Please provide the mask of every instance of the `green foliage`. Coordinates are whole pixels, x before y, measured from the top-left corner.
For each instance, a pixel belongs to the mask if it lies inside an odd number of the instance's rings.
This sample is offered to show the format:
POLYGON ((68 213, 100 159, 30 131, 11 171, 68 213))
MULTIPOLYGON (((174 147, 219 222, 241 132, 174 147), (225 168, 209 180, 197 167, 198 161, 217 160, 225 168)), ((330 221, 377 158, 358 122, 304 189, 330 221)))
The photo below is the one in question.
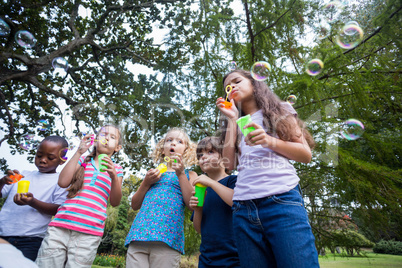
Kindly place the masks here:
POLYGON ((107 210, 107 219, 106 219, 104 235, 103 235, 101 243, 98 249, 98 254, 110 254, 124 256, 126 255, 127 249, 124 245, 125 239, 130 229, 133 220, 135 216, 134 212, 131 208, 131 200, 130 195, 137 190, 140 184, 141 180, 137 176, 131 175, 123 181, 122 191, 123 195, 119 206, 115 207, 108 205, 107 210))
POLYGON ((332 248, 339 247, 344 248, 346 251, 348 255, 353 256, 355 252, 360 255, 361 249, 362 248, 372 248, 375 244, 356 231, 350 230, 351 229, 347 229, 345 230, 338 230, 331 232, 331 239, 332 237, 331 246, 332 248))
POLYGON ((192 212, 187 208, 186 207, 185 212, 184 228, 185 240, 185 254, 188 256, 192 255, 197 252, 199 251, 201 240, 201 235, 197 233, 193 227, 193 223, 190 219, 192 212))
POLYGON ((402 255, 402 241, 388 240, 380 240, 373 248, 373 252, 378 253, 387 254, 398 255, 402 255))
POLYGON ((125 256, 112 255, 101 253, 102 254, 97 254, 97 255, 93 263, 93 265, 96 265, 109 267, 124 268, 126 267, 125 256))

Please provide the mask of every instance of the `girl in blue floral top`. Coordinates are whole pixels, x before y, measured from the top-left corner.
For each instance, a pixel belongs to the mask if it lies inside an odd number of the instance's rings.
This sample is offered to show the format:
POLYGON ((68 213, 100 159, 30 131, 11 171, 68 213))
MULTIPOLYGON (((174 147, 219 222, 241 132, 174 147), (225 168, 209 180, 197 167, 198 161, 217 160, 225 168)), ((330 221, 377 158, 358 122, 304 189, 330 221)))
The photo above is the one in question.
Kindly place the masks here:
POLYGON ((149 169, 143 181, 138 189, 133 196, 131 206, 135 210, 139 210, 126 239, 125 244, 128 248, 126 263, 126 267, 179 267, 181 254, 184 254, 184 234, 183 227, 185 206, 189 207, 189 202, 192 195, 193 188, 189 180, 193 180, 198 176, 195 172, 186 170, 185 167, 193 165, 197 162, 195 153, 196 145, 192 143, 184 130, 176 128, 172 128, 167 133, 165 137, 159 141, 153 153, 153 158, 156 163, 167 161, 167 171, 161 174, 158 169, 149 169))

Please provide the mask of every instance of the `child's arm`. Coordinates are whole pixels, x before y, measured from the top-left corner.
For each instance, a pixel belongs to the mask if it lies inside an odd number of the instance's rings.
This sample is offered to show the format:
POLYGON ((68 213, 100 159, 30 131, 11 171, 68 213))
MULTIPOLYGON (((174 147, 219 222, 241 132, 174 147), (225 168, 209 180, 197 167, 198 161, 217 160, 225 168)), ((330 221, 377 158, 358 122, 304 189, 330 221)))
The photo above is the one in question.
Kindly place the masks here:
POLYGON ((80 145, 76 152, 70 160, 65 166, 60 173, 59 177, 58 184, 61 188, 67 188, 71 183, 73 176, 74 175, 76 171, 80 166, 81 165, 77 164, 83 153, 84 154, 90 147, 90 141, 87 140, 91 138, 91 135, 86 135, 81 141, 80 145))
POLYGON ((194 180, 197 176, 197 175, 194 171, 190 171, 189 174, 190 179, 189 177, 188 179, 185 173, 182 157, 180 154, 177 154, 170 157, 174 159, 178 160, 175 162, 173 162, 172 167, 175 171, 177 176, 179 179, 180 186, 183 197, 184 202, 189 209, 191 209, 190 204, 189 206, 190 199, 192 195, 192 192, 194 189, 190 182, 194 180))
POLYGON ((210 187, 214 190, 227 205, 232 206, 233 204, 233 200, 232 202, 234 191, 234 190, 225 186, 218 182, 213 180, 205 175, 200 175, 193 183, 194 186, 197 182, 205 186, 210 187))
POLYGON ((195 192, 196 191, 192 191, 192 196, 190 199, 189 205, 192 210, 194 211, 193 218, 193 226, 195 230, 199 233, 201 233, 201 224, 203 209, 203 207, 196 206, 198 205, 198 198, 194 196, 195 192))
POLYGON ((285 157, 291 160, 304 163, 310 163, 312 156, 311 150, 300 129, 297 124, 296 119, 294 119, 295 126, 300 134, 300 137, 296 138, 291 141, 285 141, 271 136, 267 134, 263 128, 257 124, 253 123, 248 124, 243 128, 255 127, 255 130, 248 134, 246 138, 245 137, 245 142, 250 146, 260 145, 266 148, 268 148, 285 157))
POLYGON ((115 207, 119 205, 122 197, 122 187, 121 189, 122 182, 122 178, 121 176, 117 176, 117 174, 113 161, 109 158, 111 157, 105 157, 102 159, 106 162, 102 164, 108 167, 104 169, 109 175, 111 179, 111 185, 110 196, 109 198, 111 206, 115 207))
POLYGON ((146 194, 150 187, 160 179, 160 173, 158 169, 149 169, 147 173, 139 188, 137 190, 133 196, 131 202, 131 207, 135 210, 139 210, 141 207, 146 194))
POLYGON ((235 167, 236 160, 236 156, 235 147, 237 139, 237 125, 236 121, 238 118, 238 111, 232 98, 231 101, 232 105, 230 109, 226 108, 223 103, 225 100, 221 97, 217 99, 216 104, 220 111, 227 117, 228 125, 226 131, 224 145, 222 153, 222 156, 224 160, 223 162, 226 168, 232 171, 235 167))
POLYGON ((42 213, 50 215, 55 215, 60 205, 59 204, 47 203, 34 198, 33 194, 28 192, 28 193, 21 194, 17 193, 14 197, 14 202, 18 205, 22 206, 23 205, 28 205, 42 213))

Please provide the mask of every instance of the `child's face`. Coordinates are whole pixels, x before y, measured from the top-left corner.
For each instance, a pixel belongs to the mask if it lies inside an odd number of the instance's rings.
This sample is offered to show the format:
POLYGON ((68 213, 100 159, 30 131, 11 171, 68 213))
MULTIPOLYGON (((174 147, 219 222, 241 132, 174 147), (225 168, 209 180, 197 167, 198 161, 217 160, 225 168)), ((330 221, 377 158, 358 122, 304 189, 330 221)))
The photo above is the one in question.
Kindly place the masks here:
POLYGON ((225 170, 221 162, 222 159, 219 153, 210 146, 207 146, 206 148, 202 150, 200 154, 197 155, 199 161, 199 165, 202 171, 206 173, 217 170, 221 169, 225 170))
POLYGON ((60 154, 63 148, 61 144, 50 141, 44 141, 42 142, 41 142, 37 150, 35 157, 35 164, 38 169, 41 173, 55 173, 58 166, 64 163, 61 158, 60 154))
POLYGON ((186 148, 186 143, 184 134, 181 131, 175 130, 168 132, 165 138, 164 147, 163 146, 164 155, 167 156, 173 155, 175 154, 179 154, 183 155, 184 152, 186 148))
POLYGON ((107 127, 102 127, 97 136, 96 146, 97 150, 97 153, 102 154, 106 154, 111 155, 115 152, 119 151, 121 147, 123 146, 119 145, 119 141, 120 137, 118 129, 112 126, 105 126, 107 127))
POLYGON ((224 88, 226 88, 228 84, 229 85, 233 88, 229 95, 229 99, 233 99, 236 103, 238 102, 242 102, 246 101, 250 99, 254 99, 253 86, 250 80, 239 73, 235 72, 233 72, 227 76, 224 82, 224 88))

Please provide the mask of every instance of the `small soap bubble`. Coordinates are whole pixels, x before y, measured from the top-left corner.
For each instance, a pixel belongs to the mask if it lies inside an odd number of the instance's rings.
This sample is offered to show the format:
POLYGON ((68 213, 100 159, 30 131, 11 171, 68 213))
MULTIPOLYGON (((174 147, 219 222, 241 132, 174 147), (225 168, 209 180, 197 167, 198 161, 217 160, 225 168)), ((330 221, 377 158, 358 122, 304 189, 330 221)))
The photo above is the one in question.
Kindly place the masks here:
POLYGON ((349 119, 345 121, 341 127, 341 129, 340 133, 343 138, 347 140, 355 140, 361 137, 364 131, 364 125, 359 120, 355 119, 349 119))
POLYGON ((229 65, 229 70, 232 71, 236 70, 237 68, 237 63, 235 61, 231 61, 229 65))
POLYGON ((289 104, 294 105, 297 99, 298 98, 294 95, 289 95, 286 100, 289 104))
POLYGON ((30 48, 34 47, 37 41, 32 34, 28 31, 24 30, 19 30, 15 35, 15 39, 16 41, 21 47, 26 48, 30 48))
POLYGON ((254 79, 258 81, 262 81, 266 80, 269 76, 271 72, 271 67, 268 62, 263 61, 259 61, 255 63, 254 63, 251 69, 251 75, 254 79))
POLYGON ((319 74, 322 70, 324 66, 324 63, 319 59, 314 59, 309 62, 308 63, 306 69, 307 74, 312 75, 310 76, 315 76, 319 74))
POLYGON ((324 39, 329 36, 330 32, 331 32, 331 28, 330 24, 325 21, 321 21, 317 28, 316 29, 316 36, 318 40, 320 40, 324 39))
POLYGON ((328 22, 331 23, 336 21, 341 13, 344 6, 338 1, 332 1, 330 2, 329 2, 322 7, 322 11, 323 15, 328 22))
POLYGON ((338 45, 339 46, 344 49, 351 49, 357 46, 363 39, 364 33, 362 29, 357 25, 353 24, 346 24, 341 30, 335 40, 338 45))
POLYGON ((5 36, 9 35, 11 31, 9 26, 4 20, 0 19, 0 36, 5 36))
POLYGON ((42 120, 38 120, 37 123, 37 130, 42 131, 46 131, 50 129, 50 125, 48 121, 44 119, 40 119, 42 120))
POLYGON ((356 27, 351 27, 352 25, 360 27, 358 23, 355 21, 350 21, 346 23, 343 29, 344 29, 344 33, 347 35, 353 35, 357 33, 357 31, 356 27))
POLYGON ((57 57, 53 59, 52 64, 53 68, 56 69, 64 69, 62 70, 67 71, 68 67, 69 67, 68 62, 67 60, 62 57, 57 57))
POLYGON ((24 150, 31 150, 35 148, 36 146, 36 144, 34 140, 35 136, 34 134, 26 134, 22 136, 18 145, 19 145, 20 148, 24 150))
POLYGON ((68 160, 67 156, 66 156, 69 150, 69 147, 68 147, 61 149, 59 152, 59 156, 60 160, 63 160, 61 161, 66 162, 68 160))

